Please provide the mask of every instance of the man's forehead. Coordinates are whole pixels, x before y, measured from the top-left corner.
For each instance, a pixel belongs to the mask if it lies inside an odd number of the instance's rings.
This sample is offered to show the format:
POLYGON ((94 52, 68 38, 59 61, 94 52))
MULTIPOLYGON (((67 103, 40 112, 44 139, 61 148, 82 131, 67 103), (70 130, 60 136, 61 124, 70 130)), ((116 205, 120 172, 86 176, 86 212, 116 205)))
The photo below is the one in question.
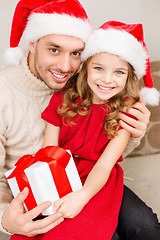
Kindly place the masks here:
POLYGON ((41 41, 46 44, 45 45, 58 48, 64 49, 68 48, 66 49, 74 49, 78 51, 83 51, 85 43, 84 45, 84 43, 81 39, 71 36, 66 35, 62 35, 50 34, 52 35, 48 35, 40 39, 39 41, 41 41))

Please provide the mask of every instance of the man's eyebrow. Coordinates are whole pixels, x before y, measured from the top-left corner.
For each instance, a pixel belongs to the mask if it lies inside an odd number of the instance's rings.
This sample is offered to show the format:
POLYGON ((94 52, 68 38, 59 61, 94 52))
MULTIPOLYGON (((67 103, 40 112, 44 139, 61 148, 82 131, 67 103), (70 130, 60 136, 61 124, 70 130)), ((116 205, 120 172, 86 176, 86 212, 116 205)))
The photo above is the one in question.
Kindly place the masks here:
POLYGON ((82 48, 76 49, 72 52, 81 52, 85 49, 84 48, 83 46, 82 48))
MULTIPOLYGON (((60 48, 58 49, 62 48, 64 48, 56 43, 52 42, 48 42, 46 45, 50 47, 60 48)), ((84 49, 84 47, 76 49, 74 49, 73 52, 82 52, 84 49)))
POLYGON ((56 43, 52 42, 48 42, 47 45, 51 47, 61 48, 61 46, 56 43))

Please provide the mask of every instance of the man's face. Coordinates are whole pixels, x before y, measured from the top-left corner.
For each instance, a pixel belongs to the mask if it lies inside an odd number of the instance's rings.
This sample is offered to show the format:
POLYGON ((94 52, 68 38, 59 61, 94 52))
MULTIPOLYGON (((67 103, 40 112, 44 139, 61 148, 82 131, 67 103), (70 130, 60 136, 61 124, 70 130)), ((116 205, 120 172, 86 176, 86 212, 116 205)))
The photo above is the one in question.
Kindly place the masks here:
POLYGON ((45 82, 48 87, 58 90, 63 88, 67 82, 70 77, 79 69, 81 62, 81 53, 84 48, 84 43, 81 39, 70 36, 62 35, 56 35, 48 35, 42 38, 36 42, 29 44, 30 53, 29 56, 29 66, 31 71, 34 75, 40 79, 45 82))

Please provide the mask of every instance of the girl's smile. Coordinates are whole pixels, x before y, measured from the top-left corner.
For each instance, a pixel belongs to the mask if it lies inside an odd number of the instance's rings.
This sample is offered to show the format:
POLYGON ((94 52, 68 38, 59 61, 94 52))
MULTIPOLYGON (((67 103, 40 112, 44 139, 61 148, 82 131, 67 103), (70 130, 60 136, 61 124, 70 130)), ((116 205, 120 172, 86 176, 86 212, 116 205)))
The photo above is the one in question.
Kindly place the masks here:
POLYGON ((101 91, 103 92, 107 92, 111 91, 114 87, 105 86, 98 84, 97 83, 97 87, 100 88, 101 91))

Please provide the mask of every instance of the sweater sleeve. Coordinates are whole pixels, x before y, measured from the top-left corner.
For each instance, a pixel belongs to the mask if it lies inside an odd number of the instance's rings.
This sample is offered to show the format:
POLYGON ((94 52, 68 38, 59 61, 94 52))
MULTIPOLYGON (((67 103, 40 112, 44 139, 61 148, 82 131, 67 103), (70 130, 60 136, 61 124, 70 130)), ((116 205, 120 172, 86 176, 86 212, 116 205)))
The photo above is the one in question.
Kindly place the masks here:
POLYGON ((6 161, 6 148, 5 148, 7 140, 7 132, 9 127, 8 124, 9 115, 8 114, 9 112, 8 101, 5 95, 1 94, 0 97, 0 231, 7 233, 3 228, 1 224, 1 218, 3 214, 3 213, 9 205, 13 197, 9 187, 8 186, 4 173, 8 170, 8 167, 6 161))
POLYGON ((140 136, 142 137, 137 138, 133 138, 131 137, 129 141, 127 146, 126 147, 124 152, 123 153, 123 157, 125 157, 129 154, 138 146, 139 146, 140 142, 144 135, 140 136))

